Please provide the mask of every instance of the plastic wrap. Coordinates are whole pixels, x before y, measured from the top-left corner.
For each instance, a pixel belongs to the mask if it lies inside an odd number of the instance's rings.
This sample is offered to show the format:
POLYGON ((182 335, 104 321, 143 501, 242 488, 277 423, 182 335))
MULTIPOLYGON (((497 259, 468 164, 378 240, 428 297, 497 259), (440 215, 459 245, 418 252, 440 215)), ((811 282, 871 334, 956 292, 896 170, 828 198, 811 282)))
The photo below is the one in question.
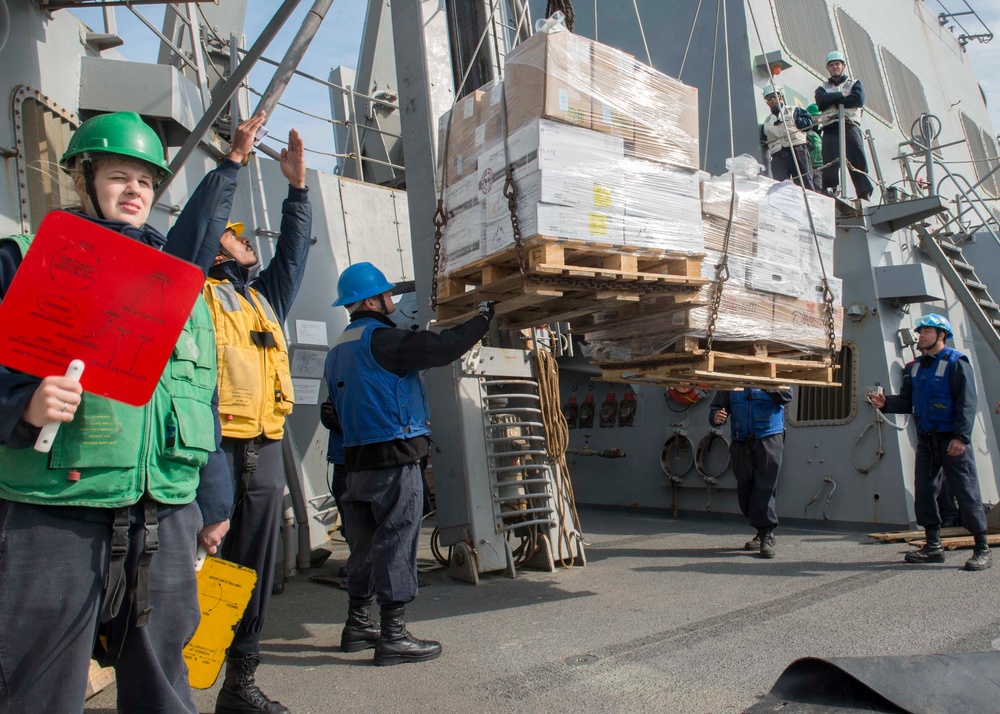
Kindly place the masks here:
POLYGON ((698 152, 697 91, 642 65, 629 55, 563 30, 537 34, 506 55, 504 82, 484 87, 463 98, 441 120, 439 128, 439 169, 449 221, 442 234, 442 277, 514 246, 508 204, 503 192, 506 165, 510 164, 518 194, 518 217, 523 241, 550 240, 595 244, 608 250, 673 255, 700 255, 705 249, 697 166, 698 152), (503 135, 505 105, 507 141, 503 135))
MULTIPOLYGON (((834 199, 803 190, 789 182, 775 182, 759 174, 759 168, 750 157, 737 157, 729 174, 705 179, 701 185, 706 256, 702 264, 703 277, 715 281, 730 212, 733 220, 729 241, 729 279, 724 286, 714 334, 716 350, 734 349, 752 342, 771 345, 771 351, 825 352, 829 348, 822 276, 824 266, 834 298, 834 320, 838 346, 841 338, 843 319, 842 281, 833 276, 834 199), (807 197, 817 235, 814 240, 804 202, 807 197)), ((698 306, 685 310, 675 308, 658 312, 649 300, 637 314, 626 315, 610 312, 595 314, 591 324, 578 331, 584 333, 587 353, 598 363, 643 361, 674 352, 705 339, 714 284, 702 288, 698 306)))

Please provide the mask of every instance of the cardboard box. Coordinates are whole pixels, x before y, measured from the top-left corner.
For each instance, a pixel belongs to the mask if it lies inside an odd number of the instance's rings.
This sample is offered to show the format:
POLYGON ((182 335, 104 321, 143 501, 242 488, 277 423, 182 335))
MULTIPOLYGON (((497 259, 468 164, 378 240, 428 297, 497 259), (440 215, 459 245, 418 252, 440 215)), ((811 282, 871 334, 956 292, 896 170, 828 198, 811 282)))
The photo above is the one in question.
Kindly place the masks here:
POLYGON ((464 209, 450 216, 442 234, 440 274, 446 275, 484 257, 485 253, 485 208, 481 203, 473 202, 464 209))
MULTIPOLYGON (((540 161, 536 160, 518 168, 512 173, 517 191, 517 200, 519 208, 537 202, 578 208, 621 216, 624 212, 623 185, 620 175, 610 174, 597 180, 591 174, 561 171, 551 168, 539 170, 540 161)), ((486 197, 488 222, 510 214, 508 202, 500 186, 496 186, 486 197)))
POLYGON ((698 96, 697 89, 661 73, 637 61, 634 66, 633 103, 633 112, 635 119, 635 141, 628 146, 630 153, 636 157, 696 169, 700 167, 698 96))
POLYGON ((591 82, 592 104, 592 128, 597 131, 619 136, 628 141, 635 141, 635 122, 632 89, 635 83, 634 71, 636 61, 634 57, 615 48, 595 42, 592 48, 592 67, 591 82))
POLYGON ((491 86, 483 87, 477 103, 477 125, 474 138, 474 144, 480 153, 499 141, 503 139, 503 94, 505 90, 503 83, 498 82, 491 86))
MULTIPOLYGON (((827 316, 825 304, 778 295, 774 297, 774 328, 775 340, 787 344, 822 350, 828 348, 827 323, 827 316)), ((842 307, 835 306, 834 311, 835 330, 839 349, 842 337, 844 311, 842 307)))
POLYGON ((453 185, 463 178, 476 173, 476 158, 480 152, 475 143, 476 131, 478 124, 477 104, 481 99, 482 92, 476 91, 459 100, 450 111, 441 116, 439 121, 438 142, 439 155, 438 159, 439 175, 443 173, 446 187, 453 185), (445 167, 445 157, 448 164, 442 173, 441 168, 445 167))
POLYGON ((540 118, 510 134, 506 143, 498 142, 478 157, 480 200, 484 200, 495 191, 502 191, 505 175, 505 167, 509 161, 516 175, 527 165, 536 162, 538 170, 566 175, 599 176, 602 182, 613 181, 621 174, 615 168, 620 167, 624 156, 624 141, 620 138, 540 118))
POLYGON ((551 34, 537 33, 513 49, 505 58, 505 73, 508 133, 540 117, 544 117, 587 128, 591 127, 592 109, 591 88, 591 67, 592 41, 568 32, 559 32, 551 34))
MULTIPOLYGON (((734 221, 729 238, 729 252, 731 256, 750 257, 754 256, 754 229, 747 223, 734 221)), ((702 224, 704 245, 706 250, 719 252, 723 250, 726 232, 727 221, 716 217, 703 215, 702 224)))
MULTIPOLYGON (((523 241, 538 236, 611 246, 621 246, 623 242, 623 217, 587 209, 538 203, 518 207, 518 217, 523 241)), ((486 254, 492 254, 514 245, 509 213, 486 224, 486 254)))

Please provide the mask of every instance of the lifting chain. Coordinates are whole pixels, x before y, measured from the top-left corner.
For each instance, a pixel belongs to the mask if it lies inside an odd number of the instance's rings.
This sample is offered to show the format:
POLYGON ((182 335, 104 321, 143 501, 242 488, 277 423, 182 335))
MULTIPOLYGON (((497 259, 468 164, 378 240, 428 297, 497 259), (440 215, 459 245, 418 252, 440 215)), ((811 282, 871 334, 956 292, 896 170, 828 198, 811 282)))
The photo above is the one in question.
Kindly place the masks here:
POLYGON ((436 310, 438 303, 438 278, 440 274, 442 232, 448 221, 444 208, 444 202, 443 198, 438 198, 437 207, 433 220, 435 228, 434 241, 433 274, 431 288, 431 305, 436 310))
POLYGON ((714 334, 717 324, 719 310, 725 284, 730 277, 728 264, 730 241, 735 210, 736 197, 735 170, 731 170, 731 198, 729 210, 729 216, 724 237, 722 256, 720 262, 716 267, 716 280, 713 287, 710 310, 706 334, 707 349, 706 353, 711 355, 714 339, 714 334))
POLYGON ((835 297, 831 288, 824 269, 824 273, 822 281, 823 287, 823 296, 825 304, 828 345, 830 352, 830 360, 832 365, 836 366, 838 361, 839 353, 837 346, 836 327, 834 301, 835 297))
POLYGON ((571 32, 573 31, 574 17, 574 11, 571 0, 547 0, 545 16, 550 17, 556 12, 562 12, 565 18, 564 21, 567 29, 571 32))

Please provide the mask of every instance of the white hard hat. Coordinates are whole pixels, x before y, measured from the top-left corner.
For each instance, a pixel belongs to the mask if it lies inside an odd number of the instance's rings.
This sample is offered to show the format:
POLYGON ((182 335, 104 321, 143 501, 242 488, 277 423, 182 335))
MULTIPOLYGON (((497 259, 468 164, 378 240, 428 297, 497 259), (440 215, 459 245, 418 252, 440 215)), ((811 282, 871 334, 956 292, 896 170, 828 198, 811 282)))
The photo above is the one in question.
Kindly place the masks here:
POLYGON ((783 87, 780 85, 765 84, 762 90, 762 94, 765 98, 772 94, 779 94, 783 96, 783 87))
POLYGON ((846 64, 846 57, 844 53, 838 50, 834 50, 829 52, 826 59, 826 65, 834 61, 838 61, 846 64))

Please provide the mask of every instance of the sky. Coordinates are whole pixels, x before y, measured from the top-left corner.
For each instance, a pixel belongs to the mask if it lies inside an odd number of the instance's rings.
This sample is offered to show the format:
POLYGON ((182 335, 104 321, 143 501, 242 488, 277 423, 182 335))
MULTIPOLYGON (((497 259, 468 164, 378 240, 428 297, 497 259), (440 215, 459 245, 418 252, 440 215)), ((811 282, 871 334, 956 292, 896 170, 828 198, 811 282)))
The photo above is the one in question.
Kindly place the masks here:
MULTIPOLYGON (((301 71, 326 80, 331 69, 338 66, 355 67, 368 0, 335 0, 332 5, 316 37, 299 66, 301 71)), ((995 137, 1000 133, 1000 3, 995 0, 970 0, 971 5, 997 37, 989 43, 970 42, 967 48, 973 67, 986 96, 995 137)), ((272 137, 286 138, 290 128, 296 127, 302 135, 306 148, 328 153, 334 152, 333 125, 280 107, 275 110, 268 125, 272 137)), ((128 10, 120 7, 116 13, 119 33, 127 42, 119 51, 130 61, 156 62, 157 43, 153 34, 128 10)), ((286 90, 281 102, 319 116, 329 117, 331 113, 328 88, 295 76, 286 90)), ((281 4, 281 0, 250 0, 245 29, 249 47, 281 4)), ((269 59, 280 60, 313 2, 303 0, 265 53, 269 59)), ((322 153, 309 152, 306 157, 308 166, 332 173, 338 160, 322 153)), ((265 89, 273 71, 272 66, 260 65, 250 73, 250 86, 260 92, 265 89)), ((81 9, 72 11, 94 29, 103 30, 103 17, 98 9, 81 9)), ((136 7, 154 26, 161 27, 164 10, 162 6, 149 5, 136 7)), ((940 0, 929 0, 928 7, 937 13, 942 9, 940 0)), ((972 21, 964 23, 970 32, 979 31, 978 23, 972 21)), ((957 7, 957 0, 945 0, 945 7, 957 7)), ((251 94, 251 106, 256 103, 256 97, 251 94)))

